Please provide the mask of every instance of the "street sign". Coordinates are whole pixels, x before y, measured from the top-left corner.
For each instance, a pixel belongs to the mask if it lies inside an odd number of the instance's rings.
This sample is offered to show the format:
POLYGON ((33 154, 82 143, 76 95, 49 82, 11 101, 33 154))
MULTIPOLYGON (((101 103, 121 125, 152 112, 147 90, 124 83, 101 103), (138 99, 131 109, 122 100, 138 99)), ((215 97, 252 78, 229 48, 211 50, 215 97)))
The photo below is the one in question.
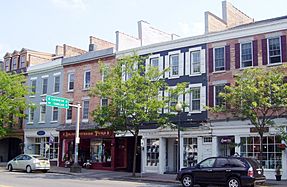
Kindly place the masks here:
POLYGON ((46 105, 51 107, 55 107, 68 109, 69 107, 69 99, 65 98, 58 97, 47 95, 46 98, 46 105))

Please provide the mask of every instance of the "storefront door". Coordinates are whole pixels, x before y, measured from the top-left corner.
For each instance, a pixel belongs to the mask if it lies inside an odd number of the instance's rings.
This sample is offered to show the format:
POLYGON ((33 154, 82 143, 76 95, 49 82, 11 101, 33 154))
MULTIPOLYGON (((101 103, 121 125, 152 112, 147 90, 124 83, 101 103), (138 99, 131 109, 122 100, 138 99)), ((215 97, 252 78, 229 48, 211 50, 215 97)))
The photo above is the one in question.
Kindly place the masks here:
POLYGON ((164 173, 175 173, 177 170, 177 146, 178 146, 177 142, 178 142, 176 138, 166 138, 166 172, 164 173))

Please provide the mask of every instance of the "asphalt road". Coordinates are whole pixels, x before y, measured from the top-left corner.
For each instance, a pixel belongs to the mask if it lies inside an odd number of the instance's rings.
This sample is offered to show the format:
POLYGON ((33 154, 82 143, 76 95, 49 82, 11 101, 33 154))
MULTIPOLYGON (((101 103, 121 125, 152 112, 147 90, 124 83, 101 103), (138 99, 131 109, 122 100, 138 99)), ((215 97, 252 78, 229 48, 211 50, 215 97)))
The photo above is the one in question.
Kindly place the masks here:
POLYGON ((62 174, 52 173, 43 173, 39 172, 33 173, 27 173, 19 171, 9 172, 4 170, 0 170, 0 187, 98 187, 113 187, 117 186, 122 187, 180 187, 180 185, 161 184, 133 182, 125 181, 100 180, 89 178, 75 178, 74 176, 62 174))

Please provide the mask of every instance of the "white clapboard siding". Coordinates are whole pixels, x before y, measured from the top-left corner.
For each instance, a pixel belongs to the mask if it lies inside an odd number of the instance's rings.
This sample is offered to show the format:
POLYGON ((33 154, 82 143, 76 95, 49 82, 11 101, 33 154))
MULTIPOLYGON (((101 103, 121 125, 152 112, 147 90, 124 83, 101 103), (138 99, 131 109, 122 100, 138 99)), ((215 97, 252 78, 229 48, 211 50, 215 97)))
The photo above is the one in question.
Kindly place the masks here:
MULTIPOLYGON (((166 55, 165 58, 165 69, 169 68, 169 55, 166 55)), ((169 78, 170 72, 171 71, 166 71, 165 74, 165 78, 169 78)))
MULTIPOLYGON (((160 56, 159 59, 159 71, 162 72, 163 70, 163 56, 160 56)), ((163 78, 163 75, 161 75, 160 78, 163 78)))

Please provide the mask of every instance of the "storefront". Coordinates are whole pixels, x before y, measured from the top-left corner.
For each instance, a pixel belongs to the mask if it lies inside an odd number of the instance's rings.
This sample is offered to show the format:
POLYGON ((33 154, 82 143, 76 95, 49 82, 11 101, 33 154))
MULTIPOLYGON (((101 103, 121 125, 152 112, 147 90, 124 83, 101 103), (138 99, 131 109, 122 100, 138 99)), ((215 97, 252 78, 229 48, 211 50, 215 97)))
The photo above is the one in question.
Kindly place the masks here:
MULTIPOLYGON (((80 141, 78 155, 78 164, 82 165, 87 162, 92 163, 90 168, 94 169, 113 170, 115 169, 115 141, 114 132, 107 130, 80 130, 80 141)), ((75 131, 60 131, 60 143, 59 147, 60 151, 59 160, 60 166, 64 166, 67 161, 71 164, 73 163, 74 155, 75 131)))

